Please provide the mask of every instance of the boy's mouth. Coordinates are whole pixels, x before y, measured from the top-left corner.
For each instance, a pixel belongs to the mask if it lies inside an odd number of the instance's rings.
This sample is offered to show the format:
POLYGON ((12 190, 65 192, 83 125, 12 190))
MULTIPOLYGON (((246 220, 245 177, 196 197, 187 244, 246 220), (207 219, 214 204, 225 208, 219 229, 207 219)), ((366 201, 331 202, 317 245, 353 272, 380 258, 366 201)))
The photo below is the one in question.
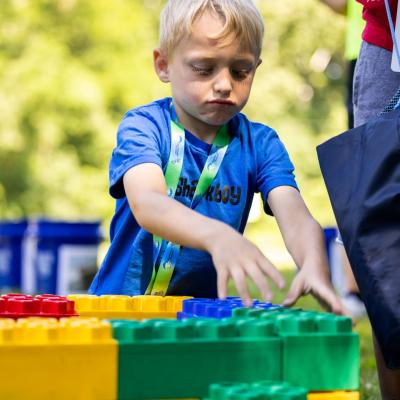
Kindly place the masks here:
POLYGON ((235 104, 235 103, 229 100, 223 99, 215 99, 208 102, 210 104, 216 104, 228 106, 234 106, 235 104))

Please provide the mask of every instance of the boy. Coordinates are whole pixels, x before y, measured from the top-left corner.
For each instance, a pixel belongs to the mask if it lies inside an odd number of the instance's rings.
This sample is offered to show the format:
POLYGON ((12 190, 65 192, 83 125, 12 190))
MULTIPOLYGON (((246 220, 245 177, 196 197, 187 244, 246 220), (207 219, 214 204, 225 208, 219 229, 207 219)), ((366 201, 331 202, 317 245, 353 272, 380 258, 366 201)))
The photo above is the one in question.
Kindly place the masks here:
POLYGON ((160 47, 153 51, 155 69, 160 81, 170 83, 173 96, 127 112, 119 128, 117 144, 110 163, 110 194, 117 199, 116 211, 111 226, 111 247, 90 289, 90 293, 185 295, 224 298, 227 294, 227 282, 231 277, 245 305, 252 305, 245 277, 253 279, 265 301, 271 299, 271 292, 266 279, 268 275, 281 289, 285 285, 282 276, 254 245, 242 237, 254 192, 261 191, 267 211, 276 217, 288 249, 300 270, 294 281, 284 304, 291 305, 304 293, 312 293, 335 312, 341 312, 341 307, 329 282, 327 266, 321 229, 311 216, 300 196, 293 175, 293 168, 285 149, 274 131, 263 125, 251 122, 239 112, 247 102, 255 73, 261 62, 260 57, 264 27, 262 18, 251 0, 169 0, 161 14, 160 33, 160 47))

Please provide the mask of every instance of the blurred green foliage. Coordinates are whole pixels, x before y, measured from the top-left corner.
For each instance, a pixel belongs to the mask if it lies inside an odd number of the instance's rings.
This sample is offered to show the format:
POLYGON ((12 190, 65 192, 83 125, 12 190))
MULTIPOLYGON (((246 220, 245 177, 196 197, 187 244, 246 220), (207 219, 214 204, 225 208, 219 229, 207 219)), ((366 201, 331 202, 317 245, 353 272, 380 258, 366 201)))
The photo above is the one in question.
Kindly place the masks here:
MULTIPOLYGON (((157 45, 159 12, 164 0, 0 0, 0 219, 39 215, 65 219, 100 218, 107 222, 112 216, 114 204, 108 193, 108 163, 115 140, 115 133, 121 117, 129 109, 169 94, 169 88, 158 81, 152 67, 152 49, 157 45)), ((323 226, 334 221, 319 169, 315 149, 316 144, 346 129, 345 91, 346 64, 343 58, 345 20, 315 0, 257 0, 257 4, 265 18, 266 32, 261 65, 258 70, 249 103, 244 111, 250 118, 267 124, 276 129, 287 147, 296 166, 296 173, 302 194, 312 212, 323 226)), ((275 229, 271 218, 263 217, 259 223, 250 226, 246 234, 270 255, 273 249, 284 246, 280 238, 275 232, 266 238, 262 233, 275 229)), ((365 396, 371 389, 376 390, 376 378, 369 341, 370 332, 360 332, 365 339, 363 360, 362 391, 365 396)))
MULTIPOLYGON (((40 215, 62 218, 101 218, 107 222, 113 213, 113 200, 108 196, 107 177, 108 161, 115 142, 115 132, 120 119, 128 109, 169 94, 168 86, 159 82, 152 68, 152 49, 157 45, 159 12, 164 2, 160 0, 1 0, 0 15, 0 218, 40 215)), ((335 14, 315 0, 291 1, 258 0, 257 4, 265 17, 266 31, 262 64, 258 71, 249 103, 245 110, 249 117, 275 127, 285 143, 297 168, 297 176, 303 194, 312 211, 322 224, 331 223, 333 219, 320 175, 314 145, 346 128, 346 115, 344 105, 346 64, 343 60, 344 18, 335 14)))

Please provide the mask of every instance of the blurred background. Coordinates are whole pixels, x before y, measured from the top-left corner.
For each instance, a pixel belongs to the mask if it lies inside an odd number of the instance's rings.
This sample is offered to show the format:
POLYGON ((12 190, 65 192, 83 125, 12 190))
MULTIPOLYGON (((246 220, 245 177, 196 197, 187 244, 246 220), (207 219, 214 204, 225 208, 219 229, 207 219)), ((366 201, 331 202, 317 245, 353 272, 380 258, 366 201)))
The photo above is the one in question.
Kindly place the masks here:
MULTIPOLYGON (((28 292, 43 292, 57 290, 60 294, 84 290, 107 248, 109 224, 114 210, 114 201, 108 194, 108 162, 115 143, 117 125, 127 110, 169 94, 169 87, 158 81, 152 67, 152 50, 158 43, 158 17, 164 0, 0 0, 0 287, 8 279, 7 270, 12 263, 21 263, 21 236, 25 235, 25 286, 21 289, 28 292), (47 279, 36 281, 32 275, 35 268, 47 279), (9 227, 4 221, 22 221, 9 227), (27 227, 26 218, 33 222, 27 227), (71 273, 71 264, 77 271, 71 273)), ((315 148, 318 144, 347 129, 347 114, 345 105, 348 62, 344 58, 346 18, 336 13, 317 0, 257 0, 257 4, 265 19, 266 31, 261 65, 258 70, 249 102, 244 112, 252 119, 262 122, 276 129, 287 148, 296 167, 297 180, 304 198, 313 215, 323 227, 334 226, 334 219, 319 169, 315 148)), ((294 273, 293 264, 285 249, 274 219, 261 214, 260 200, 256 199, 246 233, 278 267, 286 270, 285 275, 290 280, 294 273)), ((361 392, 365 399, 378 399, 374 358, 371 350, 369 325, 365 320, 357 328, 361 335, 362 372, 361 379, 361 392)), ((300 302, 301 307, 319 308, 314 300, 306 299, 300 302)), ((284 297, 282 293, 275 298, 277 303, 284 297)), ((14 283, 22 277, 14 276, 14 283)))
MULTIPOLYGON (((0 220, 26 217, 44 217, 68 220, 101 220, 107 240, 109 223, 115 206, 108 192, 108 163, 115 140, 116 129, 123 114, 129 109, 170 94, 168 86, 158 81, 152 66, 152 50, 158 42, 158 18, 163 0, 1 0, 0 15, 0 220)), ((319 170, 315 149, 317 144, 346 129, 347 120, 344 102, 347 67, 344 57, 345 17, 336 14, 317 0, 258 0, 257 4, 265 18, 266 32, 262 57, 264 61, 258 70, 249 104, 244 111, 250 118, 264 123, 276 129, 287 148, 296 167, 296 175, 302 194, 313 214, 323 226, 332 225, 334 220, 319 170)), ((290 263, 273 219, 259 214, 256 206, 247 233, 278 266, 290 263)), ((102 245, 100 259, 107 245, 102 245)))

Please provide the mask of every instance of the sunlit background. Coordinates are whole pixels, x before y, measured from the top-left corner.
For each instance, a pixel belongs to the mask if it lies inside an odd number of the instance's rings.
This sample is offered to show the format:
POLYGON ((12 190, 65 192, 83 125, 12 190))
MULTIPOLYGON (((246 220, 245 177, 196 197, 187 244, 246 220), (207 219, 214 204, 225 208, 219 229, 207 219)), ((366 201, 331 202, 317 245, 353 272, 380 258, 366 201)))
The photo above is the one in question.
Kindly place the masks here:
MULTIPOLYGON (((1 0, 0 17, 0 219, 37 216, 69 220, 101 219, 106 233, 115 206, 108 193, 108 163, 115 140, 115 132, 121 117, 129 109, 170 94, 168 86, 159 82, 152 68, 152 51, 158 41, 158 17, 163 0, 1 0)), ((343 58, 345 20, 315 0, 258 0, 258 5, 265 19, 266 31, 261 65, 257 73, 251 97, 245 111, 250 118, 267 124, 276 129, 288 149, 296 168, 296 175, 302 194, 313 214, 323 226, 331 225, 334 221, 318 166, 315 145, 346 129, 345 92, 346 64, 343 58)), ((273 219, 259 214, 256 208, 246 234, 262 248, 266 255, 280 266, 291 262, 284 250, 273 219)))
MULTIPOLYGON (((0 0, 0 220, 14 220, 22 218, 48 218, 66 221, 101 221, 105 236, 98 258, 99 263, 107 249, 108 229, 114 209, 114 201, 108 194, 108 164, 115 142, 117 125, 127 110, 170 94, 168 86, 158 81, 152 66, 152 49, 157 45, 159 13, 164 1, 156 0, 0 0)), ((296 176, 303 196, 312 213, 323 227, 334 225, 334 219, 319 169, 315 149, 316 145, 347 129, 347 116, 345 107, 347 64, 344 58, 345 18, 333 12, 317 0, 258 0, 257 4, 265 18, 266 32, 261 65, 258 70, 249 103, 244 111, 252 119, 267 124, 276 129, 287 148, 296 167, 296 176)), ((279 268, 294 267, 285 249, 274 219, 261 214, 260 200, 256 199, 246 233, 279 268)), ((361 332, 362 360, 361 391, 365 399, 378 399, 376 377, 368 324, 365 320, 357 329, 361 332)))

